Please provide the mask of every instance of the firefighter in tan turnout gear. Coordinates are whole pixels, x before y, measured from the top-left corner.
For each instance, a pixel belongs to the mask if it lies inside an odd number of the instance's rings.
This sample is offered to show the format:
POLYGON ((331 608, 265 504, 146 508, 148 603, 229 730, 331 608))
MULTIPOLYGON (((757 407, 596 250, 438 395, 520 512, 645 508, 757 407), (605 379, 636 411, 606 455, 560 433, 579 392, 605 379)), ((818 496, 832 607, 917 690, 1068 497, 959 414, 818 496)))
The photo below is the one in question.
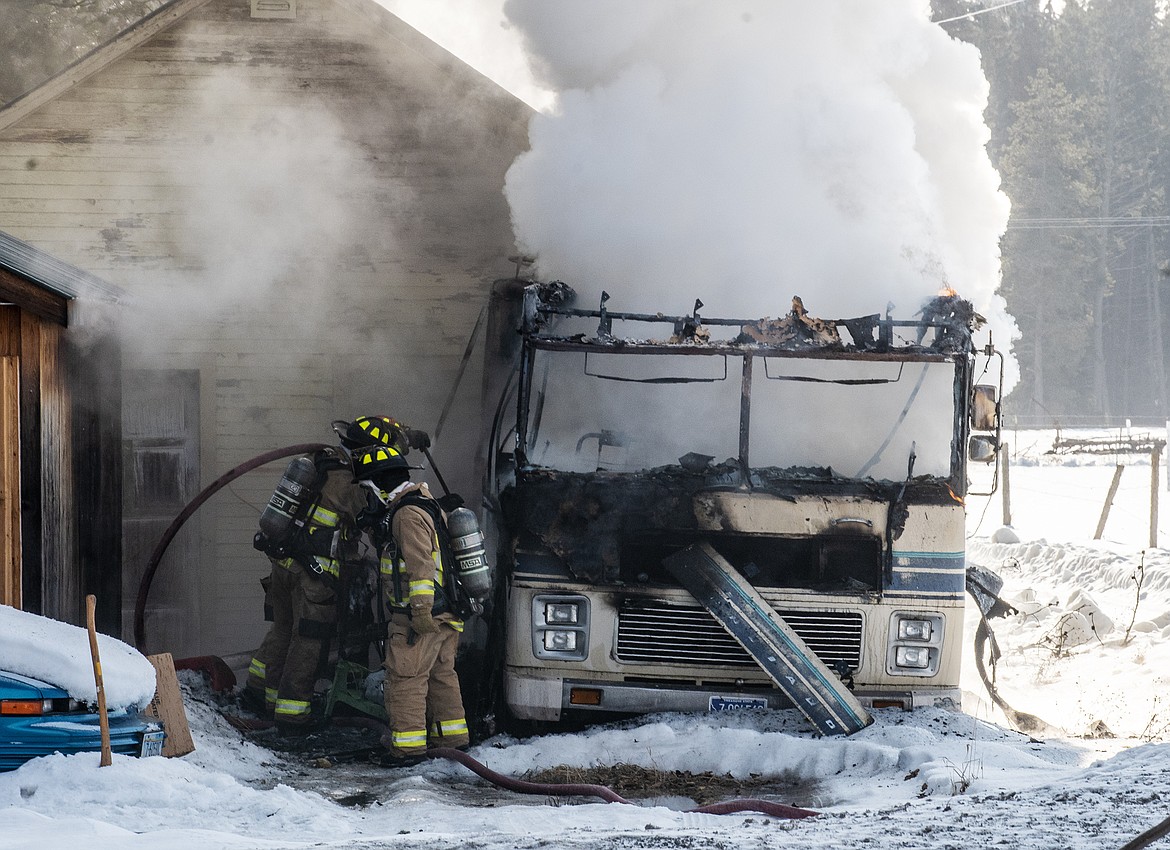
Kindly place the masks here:
POLYGON ((374 484, 386 511, 375 540, 381 544, 381 573, 390 613, 386 647, 384 696, 390 727, 389 736, 382 739, 387 749, 380 762, 390 767, 409 766, 423 760, 428 747, 466 748, 470 738, 454 661, 464 623, 452 610, 448 597, 448 573, 456 567, 436 525, 443 515, 425 483, 412 484, 407 459, 392 447, 374 447, 361 452, 355 464, 357 476, 374 484))
POLYGON ((312 698, 315 681, 325 670, 337 620, 337 593, 343 570, 360 569, 361 533, 356 520, 367 504, 366 491, 356 481, 352 464, 354 454, 371 444, 388 445, 405 439, 406 430, 387 416, 362 416, 350 423, 343 420, 333 423, 342 447, 325 449, 292 461, 261 519, 254 546, 269 555, 272 570, 265 583, 265 614, 273 623, 251 662, 241 703, 273 719, 285 735, 303 734, 313 730, 312 698))

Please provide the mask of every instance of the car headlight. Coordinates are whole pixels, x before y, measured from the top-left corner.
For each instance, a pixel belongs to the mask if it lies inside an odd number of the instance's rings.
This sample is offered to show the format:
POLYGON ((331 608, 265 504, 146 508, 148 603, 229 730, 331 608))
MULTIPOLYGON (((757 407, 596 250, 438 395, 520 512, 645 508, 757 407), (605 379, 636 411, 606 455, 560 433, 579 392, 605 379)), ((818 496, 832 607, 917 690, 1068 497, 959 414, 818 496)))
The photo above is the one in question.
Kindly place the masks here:
POLYGON ((930 659, 929 650, 927 647, 920 647, 898 646, 895 652, 895 662, 897 667, 923 669, 928 668, 930 659))
POLYGON ((577 643, 578 633, 574 631, 548 630, 543 632, 543 643, 546 650, 565 652, 574 652, 577 648, 577 643))

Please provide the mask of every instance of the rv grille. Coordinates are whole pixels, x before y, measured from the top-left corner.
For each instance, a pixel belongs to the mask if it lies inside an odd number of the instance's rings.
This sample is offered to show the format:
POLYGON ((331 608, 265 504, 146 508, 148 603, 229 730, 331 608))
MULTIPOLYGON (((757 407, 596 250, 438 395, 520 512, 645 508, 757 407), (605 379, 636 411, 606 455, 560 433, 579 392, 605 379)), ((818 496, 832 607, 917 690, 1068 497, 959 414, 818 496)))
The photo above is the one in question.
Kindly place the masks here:
MULTIPOLYGON (((681 665, 732 667, 752 667, 756 664, 737 641, 703 607, 675 605, 637 600, 626 600, 619 611, 616 659, 624 663, 663 663, 681 665)), ((856 612, 778 611, 785 623, 797 633, 822 662, 832 667, 841 662, 853 671, 860 667, 862 635, 862 615, 856 612)))

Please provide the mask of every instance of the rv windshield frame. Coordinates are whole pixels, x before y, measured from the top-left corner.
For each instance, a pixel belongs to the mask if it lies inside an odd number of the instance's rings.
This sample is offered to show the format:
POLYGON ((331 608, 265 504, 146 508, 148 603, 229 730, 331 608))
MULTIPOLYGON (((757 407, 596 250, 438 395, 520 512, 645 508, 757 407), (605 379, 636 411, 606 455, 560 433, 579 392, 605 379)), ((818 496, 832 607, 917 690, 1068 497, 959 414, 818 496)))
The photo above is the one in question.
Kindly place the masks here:
MULTIPOLYGON (((768 371, 767 362, 774 360, 822 364, 827 363, 894 364, 902 381, 909 380, 900 374, 913 364, 921 364, 924 372, 930 365, 952 364, 949 440, 950 454, 946 474, 928 473, 929 477, 945 481, 957 496, 965 491, 965 459, 963 448, 966 444, 969 426, 964 415, 963 394, 969 392, 973 362, 970 352, 935 350, 917 345, 878 351, 839 347, 810 347, 795 350, 779 346, 733 342, 689 343, 680 344, 629 340, 551 337, 532 334, 525 337, 520 366, 520 380, 517 393, 516 462, 519 469, 534 469, 541 466, 530 459, 532 432, 539 430, 542 400, 540 389, 534 385, 540 355, 562 352, 632 356, 659 355, 686 357, 722 357, 726 361, 741 360, 738 424, 738 449, 735 459, 739 470, 740 486, 752 487, 753 476, 751 435, 753 374, 771 381, 779 379, 768 371)), ((786 380, 807 380, 851 386, 863 386, 894 382, 871 379, 831 379, 784 376, 786 380)), ((904 476, 921 477, 913 470, 913 461, 907 456, 904 476)), ((833 469, 833 477, 867 479, 864 475, 852 476, 833 469)), ((725 366, 726 381, 736 381, 733 366, 725 366)))

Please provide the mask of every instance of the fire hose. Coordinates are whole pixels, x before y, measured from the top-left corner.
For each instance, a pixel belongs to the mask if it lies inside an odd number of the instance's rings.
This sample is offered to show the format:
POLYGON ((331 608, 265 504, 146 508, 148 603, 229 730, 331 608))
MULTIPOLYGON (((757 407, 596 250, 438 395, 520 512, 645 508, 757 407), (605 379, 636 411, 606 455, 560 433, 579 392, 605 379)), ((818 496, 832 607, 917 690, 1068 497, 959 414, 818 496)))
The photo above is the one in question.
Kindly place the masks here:
MULTIPOLYGON (((517 793, 554 797, 596 797, 608 802, 635 805, 606 786, 586 783, 541 783, 516 778, 494 771, 464 751, 452 748, 434 748, 426 750, 426 758, 443 759, 458 762, 482 778, 503 789, 517 793)), ((799 819, 816 816, 821 812, 756 798, 740 798, 684 810, 688 813, 723 815, 744 812, 755 812, 778 818, 799 819)), ((382 736, 389 736, 390 730, 386 724, 372 717, 347 717, 333 717, 334 725, 366 729, 382 736)), ((371 751, 364 748, 346 753, 346 757, 367 754, 371 751)), ((243 731, 247 731, 244 727, 235 726, 243 731)), ((231 723, 232 717, 225 715, 231 723)))
MULTIPOLYGON (((518 793, 548 796, 586 796, 597 797, 609 802, 627 804, 631 803, 606 786, 582 783, 554 784, 532 782, 504 775, 492 770, 463 751, 451 748, 436 748, 427 751, 427 758, 441 758, 458 762, 473 772, 497 786, 518 793)), ((721 802, 686 810, 690 813, 725 815, 749 811, 780 818, 797 819, 816 816, 819 812, 765 800, 746 798, 721 802)))
POLYGON ((291 456, 306 454, 327 448, 326 444, 311 443, 295 445, 269 451, 236 466, 218 478, 191 500, 174 519, 157 544, 149 560, 139 585, 135 609, 134 632, 135 647, 145 653, 145 610, 153 578, 170 543, 184 524, 204 502, 229 483, 250 471, 273 461, 291 456))

